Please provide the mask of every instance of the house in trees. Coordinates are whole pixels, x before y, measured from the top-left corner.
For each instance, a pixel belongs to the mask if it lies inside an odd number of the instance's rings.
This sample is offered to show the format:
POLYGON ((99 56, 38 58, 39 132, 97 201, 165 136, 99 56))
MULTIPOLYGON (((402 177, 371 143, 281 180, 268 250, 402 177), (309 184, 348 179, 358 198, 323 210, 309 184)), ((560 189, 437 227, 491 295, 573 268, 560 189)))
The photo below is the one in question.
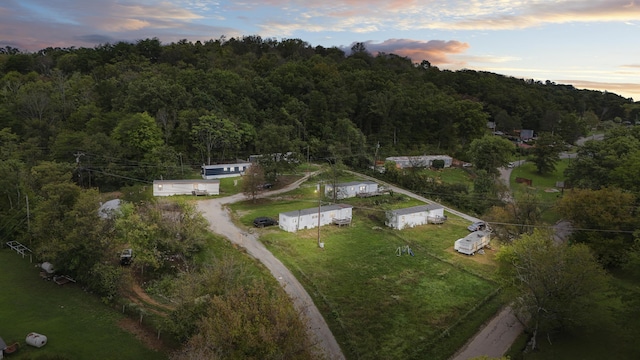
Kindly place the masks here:
POLYGON ((309 229, 334 223, 343 223, 352 219, 352 206, 347 204, 333 204, 323 206, 298 210, 282 213, 279 214, 279 227, 288 232, 295 232, 299 230, 309 229))
POLYGON ((153 185, 153 195, 156 196, 190 195, 220 195, 220 180, 194 179, 189 179, 187 180, 154 180, 153 185))
POLYGON ((433 204, 426 205, 423 205, 406 208, 387 211, 385 225, 386 225, 394 229, 401 230, 407 227, 413 228, 413 227, 430 223, 441 223, 446 219, 444 215, 444 210, 441 205, 433 204))
POLYGON ((445 168, 451 167, 453 161, 452 157, 445 155, 423 155, 419 156, 410 156, 388 157, 387 156, 386 161, 390 161, 394 162, 399 169, 409 168, 416 167, 432 167, 434 160, 443 160, 445 168))
POLYGON ((241 162, 237 163, 220 164, 206 165, 202 165, 201 172, 202 178, 208 180, 213 179, 217 179, 229 177, 233 177, 240 176, 244 175, 245 171, 251 166, 251 162, 241 162))
POLYGON ((333 199, 334 193, 337 200, 359 196, 371 196, 379 194, 379 188, 378 184, 372 181, 352 181, 354 182, 341 183, 333 185, 334 184, 329 184, 325 185, 325 196, 333 199))

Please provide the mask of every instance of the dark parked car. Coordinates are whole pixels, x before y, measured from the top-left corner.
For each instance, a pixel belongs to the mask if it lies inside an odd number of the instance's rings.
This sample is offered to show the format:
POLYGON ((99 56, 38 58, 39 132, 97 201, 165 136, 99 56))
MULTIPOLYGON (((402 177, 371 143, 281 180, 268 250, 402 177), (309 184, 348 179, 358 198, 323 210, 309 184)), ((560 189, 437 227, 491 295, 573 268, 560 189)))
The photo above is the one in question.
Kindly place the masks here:
POLYGON ((271 218, 267 217, 257 217, 259 218, 255 218, 253 222, 254 226, 258 227, 262 227, 271 226, 278 224, 279 223, 275 220, 271 218))
POLYGON ((485 230, 486 226, 486 223, 482 221, 478 221, 480 222, 475 222, 468 226, 468 230, 472 232, 476 231, 485 230))

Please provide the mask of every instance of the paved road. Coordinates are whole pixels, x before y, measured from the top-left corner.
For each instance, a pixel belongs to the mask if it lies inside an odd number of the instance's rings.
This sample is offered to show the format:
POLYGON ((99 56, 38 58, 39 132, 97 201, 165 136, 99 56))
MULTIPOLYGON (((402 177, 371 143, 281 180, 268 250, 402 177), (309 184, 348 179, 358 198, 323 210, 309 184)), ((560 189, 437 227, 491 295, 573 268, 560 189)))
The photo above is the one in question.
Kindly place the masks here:
POLYGON ((467 342, 467 344, 452 357, 452 360, 466 360, 485 355, 491 358, 499 358, 505 353, 524 329, 522 323, 518 320, 510 307, 505 307, 493 318, 486 324, 481 329, 476 335, 467 342))
MULTIPOLYGON (((199 210, 210 223, 210 230, 227 238, 233 243, 246 249, 247 253, 258 260, 266 266, 291 298, 297 310, 307 318, 310 334, 318 345, 318 351, 323 353, 324 357, 331 360, 341 360, 345 358, 338 344, 323 317, 304 288, 290 271, 259 241, 256 233, 245 231, 235 226, 230 217, 228 211, 224 206, 228 204, 247 199, 243 194, 237 194, 232 196, 196 202, 199 210)), ((315 173, 312 173, 285 188, 267 192, 263 196, 273 195, 294 189, 315 173)))
POLYGON ((377 182, 379 184, 384 186, 388 189, 392 190, 396 193, 404 194, 405 195, 424 202, 428 204, 433 204, 441 206, 447 211, 471 222, 477 222, 482 220, 479 219, 443 205, 431 200, 418 195, 406 190, 380 180, 376 178, 352 171, 347 171, 357 176, 373 181, 377 182))

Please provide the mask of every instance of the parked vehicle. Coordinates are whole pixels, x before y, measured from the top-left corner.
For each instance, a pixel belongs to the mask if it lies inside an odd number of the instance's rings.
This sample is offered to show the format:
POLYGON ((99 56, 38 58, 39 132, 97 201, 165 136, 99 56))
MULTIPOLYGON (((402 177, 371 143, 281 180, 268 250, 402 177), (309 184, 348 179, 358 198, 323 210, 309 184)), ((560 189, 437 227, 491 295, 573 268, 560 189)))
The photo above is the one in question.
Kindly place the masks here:
POLYGON ((258 217, 254 219, 253 223, 255 227, 259 227, 259 228, 276 225, 278 224, 278 221, 274 219, 267 217, 258 217))
POLYGON ((473 232, 483 230, 486 228, 486 223, 483 221, 478 221, 480 222, 475 222, 468 226, 468 230, 471 232, 473 232))

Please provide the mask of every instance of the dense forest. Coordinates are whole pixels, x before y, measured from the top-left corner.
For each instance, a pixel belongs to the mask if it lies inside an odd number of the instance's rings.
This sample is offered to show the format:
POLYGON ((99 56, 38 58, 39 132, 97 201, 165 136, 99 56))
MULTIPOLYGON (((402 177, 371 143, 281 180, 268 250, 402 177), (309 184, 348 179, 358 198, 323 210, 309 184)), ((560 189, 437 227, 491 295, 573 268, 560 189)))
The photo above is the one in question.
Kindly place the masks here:
MULTIPOLYGON (((48 48, 32 53, 9 47, 0 48, 0 189, 0 237, 32 243, 39 258, 56 259, 107 302, 115 296, 122 269, 103 263, 104 255, 113 250, 111 240, 152 250, 138 254, 138 263, 150 272, 175 271, 162 268, 161 254, 178 253, 191 258, 205 245, 205 224, 189 204, 126 204, 122 216, 111 223, 96 222, 94 208, 102 192, 119 190, 129 194, 127 200, 136 200, 131 187, 161 179, 193 177, 200 165, 246 159, 253 154, 293 153, 303 160, 330 160, 358 169, 369 169, 377 159, 398 155, 447 154, 464 161, 473 161, 474 149, 491 129, 513 135, 519 129, 529 129, 538 134, 553 134, 555 143, 571 144, 595 128, 608 129, 617 124, 637 124, 640 104, 612 93, 577 89, 572 86, 517 78, 473 70, 447 71, 436 68, 426 59, 419 63, 393 54, 370 54, 362 43, 355 45, 349 53, 337 48, 313 47, 300 39, 277 40, 248 37, 162 44, 157 38, 101 45, 94 48, 48 48), (171 222, 159 221, 168 212, 175 215, 171 222)), ((567 172, 568 181, 580 189, 561 203, 566 216, 582 227, 618 231, 576 235, 574 241, 588 243, 602 265, 616 269, 629 262, 637 272, 640 267, 640 249, 631 230, 637 228, 636 204, 640 194, 637 181, 640 158, 640 131, 616 126, 602 143, 586 143, 567 172), (600 204, 609 204, 611 216, 603 219, 593 201, 600 196, 600 204)), ((468 204, 466 186, 430 184, 445 202, 480 214, 495 204, 491 202, 468 204)), ((473 190, 477 198, 496 198, 491 185, 496 165, 476 174, 473 190)), ((174 318, 173 330, 182 341, 197 332, 193 321, 204 309, 188 309, 189 316, 174 318)), ((384 177, 412 189, 411 181, 429 183, 420 177, 392 178, 399 175, 391 172, 384 177)), ((286 308, 277 320, 287 329, 296 319, 286 308)), ((217 327, 200 323, 200 331, 217 327)), ((514 223, 526 224, 526 219, 513 218, 514 223)))
POLYGON ((337 48, 313 47, 298 39, 278 41, 253 36, 191 43, 186 40, 164 45, 157 39, 101 45, 94 48, 48 48, 31 54, 8 47, 0 49, 0 127, 19 144, 21 161, 30 166, 44 160, 75 164, 81 186, 113 189, 137 180, 179 177, 186 167, 197 167, 201 164, 248 158, 249 154, 294 152, 305 158, 337 158, 352 166, 369 166, 379 145, 378 156, 444 153, 463 159, 471 141, 485 133, 487 121, 495 122, 497 130, 508 133, 518 129, 531 129, 537 132, 556 131, 569 143, 602 121, 635 121, 640 110, 632 101, 611 93, 576 89, 571 86, 527 80, 468 70, 454 72, 439 70, 426 60, 419 64, 392 54, 371 55, 362 44, 354 46, 349 55, 337 48))

